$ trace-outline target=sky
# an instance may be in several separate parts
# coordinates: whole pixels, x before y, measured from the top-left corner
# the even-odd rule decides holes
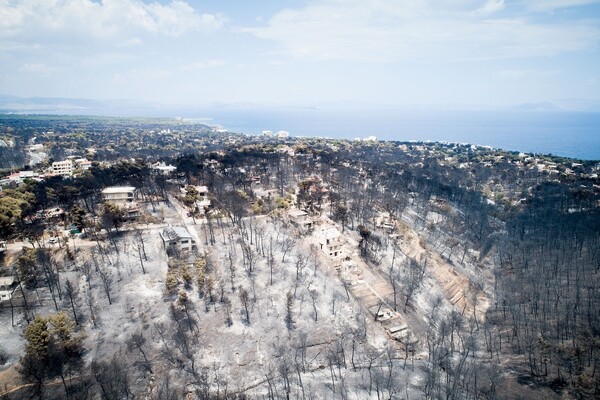
[[[0,0],[0,95],[108,99],[133,99],[173,105],[197,105],[246,102],[264,105],[299,106],[340,105],[387,105],[391,106],[462,105],[499,106],[567,99],[600,100],[600,1],[591,0],[245,0]]]

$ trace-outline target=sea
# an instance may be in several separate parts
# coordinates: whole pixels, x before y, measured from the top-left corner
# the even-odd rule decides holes
[[[324,110],[307,108],[303,109],[208,110],[187,118],[202,120],[206,123],[233,132],[252,134],[261,134],[264,130],[289,132],[290,136],[323,137],[345,139],[363,138],[374,136],[381,140],[410,141],[434,141],[472,144],[525,153],[548,154],[584,160],[600,160],[600,112],[511,111],[495,111],[355,110]]]
[[[407,141],[433,141],[472,144],[519,152],[560,156],[583,160],[600,160],[600,112],[513,110],[414,110],[385,108],[353,109],[270,107],[257,106],[241,107],[225,106],[189,107],[173,106],[148,109],[132,108],[75,110],[42,110],[39,114],[66,114],[132,117],[175,117],[199,122],[232,132],[250,134],[260,134],[264,131],[287,131],[293,137],[322,137],[344,139],[366,138],[372,136],[382,140]]]

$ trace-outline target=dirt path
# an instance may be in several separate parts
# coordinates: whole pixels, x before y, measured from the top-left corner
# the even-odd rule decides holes
[[[318,239],[313,235],[308,237],[307,245],[315,247],[320,266],[325,267],[327,275],[339,279],[352,297],[357,303],[369,316],[369,324],[377,323],[398,353],[403,355],[406,343],[414,343],[414,337],[412,333],[410,318],[400,312],[394,311],[393,303],[389,303],[393,297],[393,289],[389,281],[377,271],[369,267],[367,263],[362,260],[358,253],[357,246],[349,237],[343,247],[344,255],[349,257],[350,261],[344,261],[340,258],[331,258],[319,249]],[[389,331],[401,326],[405,328],[395,334]]]
[[[18,391],[28,387],[33,386],[33,384],[23,384],[21,381],[21,376],[16,369],[17,363],[15,363],[10,367],[5,370],[0,371],[0,395],[4,396]]]
[[[405,313],[400,310],[394,312],[393,301],[393,288],[388,279],[378,270],[372,268],[359,257],[357,246],[350,238],[344,248],[345,254],[351,258],[350,263],[332,259],[319,251],[319,259],[331,272],[336,265],[337,276],[346,286],[349,292],[359,305],[373,317],[373,321],[378,321],[385,330],[388,337],[393,342],[414,343],[415,339],[424,335],[428,329],[426,320],[421,317],[424,310],[418,310],[411,307]],[[455,308],[459,312],[469,317],[476,317],[480,323],[484,320],[489,301],[486,295],[472,285],[468,277],[436,252],[427,246],[423,247],[419,234],[411,228],[400,242],[400,249],[405,255],[427,263],[427,274],[431,276],[442,294]],[[309,240],[318,248],[317,239],[313,236]]]
[[[436,252],[426,246],[425,249],[422,245],[423,242],[416,231],[411,230],[409,234],[405,235],[403,240],[399,242],[401,251],[406,255],[419,261],[427,261],[428,270],[441,288],[445,297],[459,312],[470,317],[476,316],[477,320],[480,322],[484,321],[486,312],[489,306],[489,299],[482,291],[474,287],[467,276],[458,270]]]

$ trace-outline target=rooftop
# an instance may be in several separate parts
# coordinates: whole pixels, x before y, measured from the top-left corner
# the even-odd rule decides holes
[[[288,215],[293,218],[297,218],[302,217],[307,215],[307,213],[305,211],[301,210],[290,210],[289,212],[288,210]]]
[[[318,236],[323,239],[334,239],[340,237],[341,235],[339,231],[336,227],[328,227],[318,232]]]
[[[135,191],[135,187],[127,186],[123,186],[121,187],[108,187],[102,190],[102,193],[105,194],[122,193],[127,192],[131,192]]]
[[[12,285],[15,281],[14,277],[12,276],[7,276],[3,277],[0,277],[0,286],[8,286]]]
[[[176,226],[174,227],[170,226],[165,228],[162,234],[163,236],[164,237],[170,240],[183,239],[188,239],[186,238],[192,239],[193,237],[185,227]]]

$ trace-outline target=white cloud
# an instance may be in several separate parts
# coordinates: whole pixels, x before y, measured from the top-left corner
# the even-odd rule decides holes
[[[122,42],[118,44],[118,47],[131,47],[141,45],[143,42],[143,40],[137,37],[133,37],[135,38],[127,39],[123,40]]]
[[[494,79],[502,81],[521,81],[539,78],[551,78],[561,73],[557,70],[545,70],[523,69],[505,69],[499,71],[494,74]]]
[[[488,16],[498,12],[505,8],[504,0],[488,0],[484,5],[472,12],[472,15],[477,16]]]
[[[218,67],[226,65],[226,61],[219,59],[211,59],[207,60],[204,60],[191,62],[183,65],[179,68],[183,71],[191,71],[204,69]]]
[[[224,23],[220,16],[209,14],[199,14],[185,1],[173,0],[166,4],[136,0],[104,0],[97,2],[90,0],[16,0],[0,0],[0,37],[27,37],[33,35],[42,40],[42,35],[68,34],[87,35],[100,38],[126,37],[136,32],[148,33],[171,36],[178,36],[193,30],[216,30]]]
[[[591,4],[600,3],[600,0],[528,0],[524,2],[527,8],[533,11],[552,11],[557,9],[573,7]]]
[[[330,60],[376,61],[421,60],[432,60],[441,61],[546,56],[590,48],[600,40],[600,30],[596,21],[546,22],[532,22],[526,17],[503,18],[497,15],[504,9],[504,1],[493,1],[457,0],[445,2],[410,0],[399,2],[393,0],[365,1],[324,0],[296,10],[289,9],[280,12],[270,19],[267,26],[244,29],[260,38],[279,42],[283,53],[299,58]]]
[[[26,73],[36,75],[49,75],[55,70],[44,63],[25,63],[27,64],[22,65],[19,70]]]

